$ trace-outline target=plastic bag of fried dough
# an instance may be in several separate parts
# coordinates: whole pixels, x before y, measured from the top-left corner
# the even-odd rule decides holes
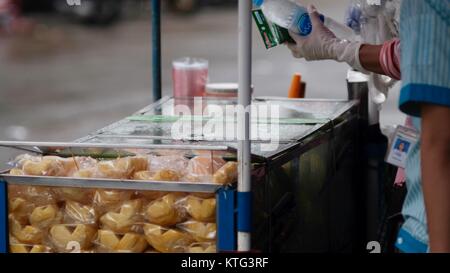
[[[216,237],[216,224],[214,223],[209,223],[192,220],[186,222],[178,224],[177,226],[179,229],[184,231],[191,235],[197,242],[202,242],[215,241]]]
[[[11,163],[14,167],[9,174],[20,175],[43,176],[74,177],[77,178],[99,178],[122,179],[131,179],[136,172],[144,171],[148,169],[148,159],[144,156],[137,156],[120,158],[113,160],[108,160],[98,161],[90,157],[74,157],[64,158],[56,156],[33,156],[25,154],[18,157]]]
[[[121,158],[114,160],[100,161],[97,166],[95,177],[100,178],[123,179],[131,179],[136,172],[144,171],[148,169],[148,161],[146,157],[140,156],[133,157],[127,157]]]
[[[102,215],[99,219],[100,221],[101,228],[111,230],[119,234],[124,234],[130,232],[139,232],[141,229],[142,219],[141,210],[145,201],[141,199],[134,199],[122,202],[121,204]]]
[[[141,171],[134,174],[133,179],[137,180],[160,181],[180,181],[185,174],[186,168],[188,161],[185,157],[178,155],[166,155],[162,156],[149,156],[148,158],[149,166],[148,170]]]
[[[59,202],[69,201],[73,201],[84,204],[91,204],[93,200],[94,190],[95,189],[87,188],[83,188],[61,187],[56,187],[52,190],[54,191]]]
[[[15,238],[11,236],[10,235],[9,242],[9,249],[10,253],[49,253],[53,252],[51,248],[45,245],[39,244],[25,244],[21,243]]]
[[[220,157],[216,157],[201,155],[202,156],[197,156],[189,160],[186,172],[186,177],[185,177],[187,181],[196,182],[211,182],[213,174],[223,166],[226,162]]]
[[[75,201],[67,200],[64,205],[64,223],[69,224],[96,224],[99,216],[98,213],[92,205],[86,205]]]
[[[182,172],[186,169],[188,162],[188,161],[184,156],[180,155],[167,155],[157,156],[151,155],[148,157],[149,163],[149,169],[152,171],[158,171],[164,169],[170,169],[178,172]]]
[[[10,248],[10,253],[52,253],[52,249],[51,248],[44,245],[36,245],[18,244],[10,244],[9,250]]]
[[[238,167],[237,162],[229,161],[216,171],[213,176],[213,182],[215,183],[224,185],[225,184],[231,184],[237,181],[238,171]]]
[[[191,194],[183,198],[178,201],[178,206],[182,207],[185,212],[191,217],[195,220],[205,222],[214,222],[216,217],[216,198],[201,198]]]
[[[95,242],[97,245],[96,251],[102,253],[140,253],[144,252],[147,248],[148,244],[146,239],[144,235],[137,233],[131,232],[123,234],[118,234],[111,230],[99,229],[97,235],[97,237]]]
[[[124,202],[132,199],[135,191],[127,190],[103,189],[98,189],[94,191],[93,201],[92,203],[95,209],[102,214],[108,211],[116,208]]]
[[[26,154],[17,157],[14,162],[10,162],[16,167],[10,173],[18,175],[43,176],[65,176],[70,168],[70,161],[66,161],[61,158],[57,157],[51,157],[33,156]]]
[[[16,219],[15,219],[14,215],[10,214],[9,217],[9,227],[10,235],[17,241],[22,244],[38,245],[42,245],[44,238],[45,234],[45,230],[42,229],[36,226],[34,226],[29,223],[24,223],[26,224],[21,223]]]
[[[33,209],[38,206],[42,206],[52,204],[56,204],[58,200],[56,194],[52,188],[39,186],[12,185],[8,185],[8,195],[9,211],[15,213],[25,215],[30,214]]]
[[[148,169],[148,161],[146,157],[142,156],[135,156],[133,157],[128,157],[120,158],[113,160],[104,160],[99,162],[93,166],[86,168],[81,169],[73,174],[74,177],[85,178],[98,178],[121,179],[131,179],[136,172],[144,171]]]
[[[17,185],[8,185],[8,204],[9,212],[14,215],[17,220],[22,223],[27,223],[32,212],[37,207],[56,204],[57,199],[54,193],[50,188],[42,187],[29,186]]]
[[[16,160],[11,163],[15,167],[10,172],[11,174],[18,175],[43,176],[51,176],[66,177],[73,176],[78,171],[82,169],[86,169],[94,166],[98,162],[94,159],[89,157],[74,157],[64,158],[56,156],[33,156],[26,154],[17,157]]]
[[[187,246],[191,245],[195,241],[189,234],[176,229],[165,228],[161,226],[152,224],[144,224],[144,232],[148,243],[155,249],[163,253],[177,253],[184,252]]]
[[[185,250],[186,253],[217,253],[216,244],[213,242],[195,242],[188,246]]]
[[[162,226],[168,227],[173,226],[178,223],[184,220],[185,216],[181,208],[178,203],[178,201],[180,198],[180,193],[168,193],[162,197],[149,203],[144,209],[144,214],[145,220],[151,223]]]
[[[90,250],[96,237],[97,231],[96,225],[82,224],[58,224],[51,227],[48,234],[49,240],[53,247],[59,252],[77,252],[86,251]]]

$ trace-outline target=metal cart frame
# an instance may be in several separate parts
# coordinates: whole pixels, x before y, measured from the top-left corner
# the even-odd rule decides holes
[[[244,139],[237,141],[237,157],[239,164],[239,173],[237,187],[208,186],[209,188],[199,189],[199,185],[182,183],[182,185],[152,182],[137,185],[134,181],[122,181],[125,189],[174,191],[180,190],[179,186],[185,191],[192,192],[199,191],[216,192],[217,204],[217,245],[218,251],[251,251],[252,207],[252,171],[250,131],[250,112],[244,112],[238,119],[238,135],[245,135]],[[251,57],[252,43],[251,39],[252,23],[251,13],[252,5],[252,0],[239,0],[239,36],[238,65],[239,83],[238,104],[247,107],[251,105]],[[287,149],[285,154],[275,154],[266,161],[267,169],[278,167],[295,158],[300,152],[309,150],[319,145],[325,141],[331,140],[336,130],[346,130],[347,125],[355,121],[352,116],[349,120],[335,127],[334,121],[315,126],[310,133]],[[4,180],[0,180],[0,200],[4,200],[4,204],[0,204],[0,237],[0,252],[8,252],[7,194],[6,179],[11,183],[29,183],[51,186],[86,187],[92,188],[92,184],[81,183],[78,179],[43,178],[35,177],[28,179],[16,179],[3,174]],[[153,24],[152,39],[153,65],[153,97],[156,102],[161,96],[161,17],[160,0],[152,0],[152,20]],[[69,146],[92,147],[96,144],[81,142],[88,139],[89,135],[76,144],[72,143],[55,143],[47,144],[59,147]],[[117,188],[117,181],[112,182],[107,180],[98,180],[95,187],[104,188]],[[9,142],[0,142],[0,146],[10,146],[14,144],[18,146],[39,146],[43,143]],[[356,102],[352,101],[347,110],[355,108]],[[154,148],[151,144],[139,148]],[[136,148],[134,144],[128,148]],[[336,116],[344,115],[345,111]],[[268,222],[272,221],[269,214]],[[171,145],[166,148],[176,148]],[[314,134],[314,141],[310,140]],[[194,149],[200,149],[196,145]],[[127,146],[122,144],[121,148]],[[206,148],[211,149],[211,145]]]
[[[238,155],[239,169],[237,201],[238,210],[237,214],[238,244],[238,251],[250,251],[251,247],[251,224],[250,219],[252,209],[251,190],[251,142],[249,137],[250,133],[250,113],[243,113],[238,119],[238,130],[244,139],[238,141]],[[251,103],[252,65],[252,19],[251,15],[252,5],[252,0],[240,0],[238,9],[238,74],[239,80],[238,103],[244,107],[248,107]],[[152,0],[152,21],[153,25],[152,32],[153,80],[153,97],[155,101],[161,98],[161,11],[160,0]]]
[[[237,203],[239,208],[237,217],[238,237],[238,251],[249,251],[251,248],[251,224],[249,220],[251,213],[251,165],[250,161],[251,157],[251,143],[249,138],[250,132],[250,113],[244,113],[238,119],[238,129],[245,138],[238,143],[238,155],[239,169]],[[239,9],[238,30],[239,34],[238,39],[238,73],[239,81],[238,101],[244,108],[251,105],[251,86],[252,82],[251,78],[252,70],[252,19],[251,15],[252,5],[252,0],[238,0]],[[152,0],[152,46],[153,68],[153,97],[155,101],[161,98],[161,0]]]
[[[216,184],[176,182],[144,182],[129,180],[103,179],[90,179],[88,184],[86,179],[53,177],[43,176],[21,176],[8,175],[8,169],[0,172],[1,176],[0,181],[0,200],[5,201],[0,204],[0,253],[7,253],[9,244],[8,231],[8,197],[7,184],[58,187],[97,188],[131,190],[138,190],[143,191],[147,190],[175,192],[188,192],[215,193],[217,202],[216,212],[217,218],[217,248],[221,251],[234,251],[236,248],[236,237],[234,233],[235,219],[235,190],[231,187]],[[15,147],[20,150],[34,151],[38,153],[49,148],[67,148],[76,154],[76,149],[93,148],[123,149],[128,148],[153,149],[153,148],[176,149],[190,149],[203,150],[200,146],[191,147],[184,145],[180,147],[172,145],[167,146],[161,145],[109,145],[88,143],[32,142],[20,142],[0,141],[0,147]],[[203,148],[213,151],[223,151],[229,148],[221,146],[209,146]]]

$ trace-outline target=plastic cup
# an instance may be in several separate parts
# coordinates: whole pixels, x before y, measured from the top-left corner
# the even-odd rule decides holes
[[[186,57],[173,61],[173,95],[175,98],[186,97],[199,97],[204,96],[205,91],[205,87],[207,83],[208,79],[208,61],[203,59],[199,59]]]

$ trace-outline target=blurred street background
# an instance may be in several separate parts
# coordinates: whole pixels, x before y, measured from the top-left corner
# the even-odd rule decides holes
[[[11,33],[0,32],[0,140],[71,141],[133,113],[152,102],[151,77],[151,18],[150,1],[129,0],[123,2],[120,8],[120,17],[115,13],[108,18],[100,20],[78,17],[63,9],[57,11],[46,6],[45,1],[30,1],[35,3],[23,9],[22,19]],[[174,59],[186,56],[209,59],[210,82],[237,81],[237,1],[207,1],[190,13],[189,1],[185,6],[164,6],[162,19],[163,69],[163,95],[170,95],[172,91],[171,64]],[[287,48],[283,46],[266,51],[258,33],[254,26],[253,37],[253,78],[256,95],[286,96],[293,73],[300,72],[307,83],[307,98],[347,98],[347,92],[345,79],[348,65],[331,62],[307,62],[293,59]],[[391,92],[389,100],[382,112],[382,125],[403,123],[403,117],[397,109],[398,87]],[[342,21],[348,1],[315,0],[303,2],[308,3],[314,2],[321,12]]]

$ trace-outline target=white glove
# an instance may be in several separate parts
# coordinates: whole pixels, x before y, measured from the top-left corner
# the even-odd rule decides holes
[[[287,46],[291,50],[294,57],[299,58],[304,58],[309,61],[320,60],[335,60],[339,62],[346,62],[352,67],[361,72],[368,73],[362,66],[359,59],[359,51],[362,44],[359,42],[351,42],[347,40],[338,39],[333,32],[324,25],[320,19],[319,14],[314,6],[310,5],[308,8],[312,24],[312,32],[306,37],[301,36],[291,31],[288,32],[292,38],[296,43],[288,43]]]

